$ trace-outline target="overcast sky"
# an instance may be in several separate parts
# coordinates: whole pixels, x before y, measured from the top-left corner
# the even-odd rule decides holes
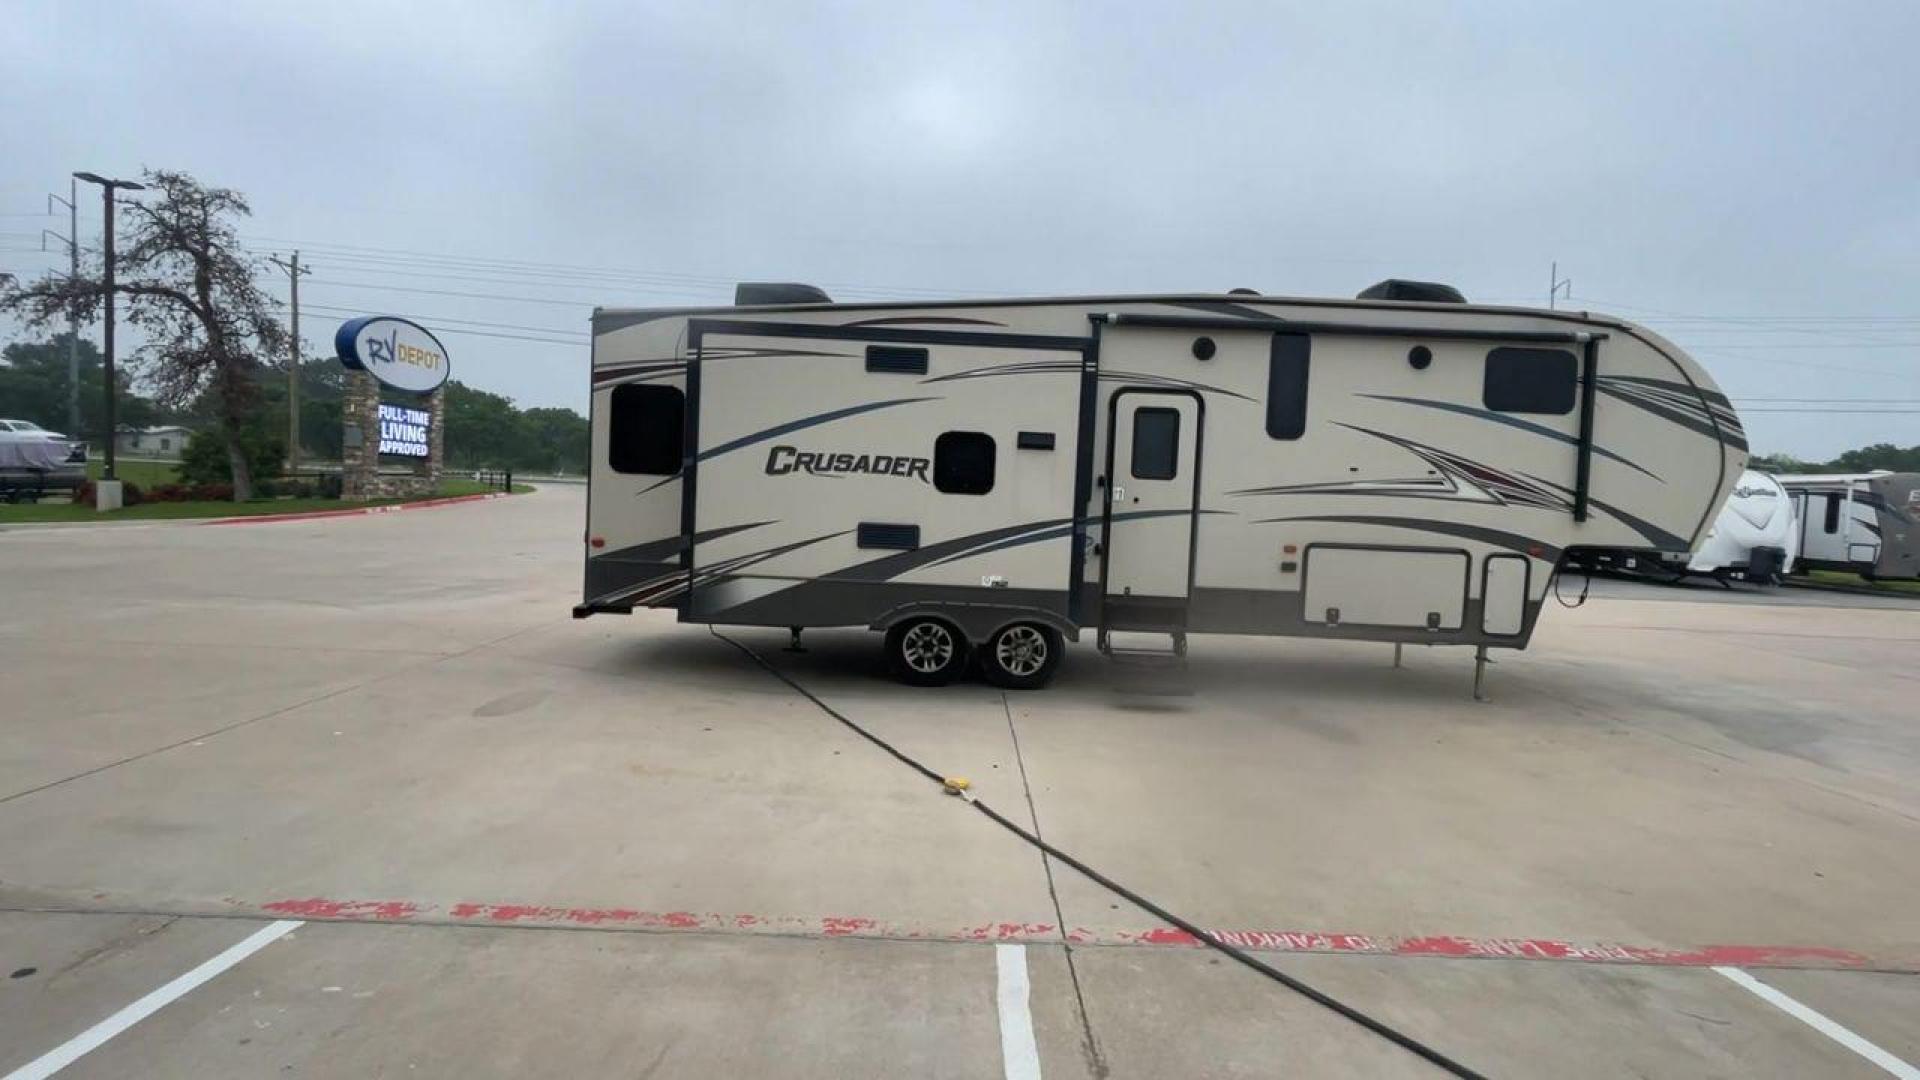
[[[1643,321],[1691,348],[1735,398],[1920,398],[1920,3],[1092,4],[736,4],[325,3],[304,5],[0,0],[0,270],[36,273],[43,198],[77,168],[130,176],[143,166],[181,169],[251,196],[256,218],[243,231],[263,252],[301,249],[316,271],[303,288],[308,336],[317,351],[347,313],[400,313],[446,329],[457,378],[530,404],[584,405],[590,307],[729,302],[733,280],[808,280],[843,298],[1110,291],[1226,291],[1346,296],[1387,275],[1449,281],[1475,300],[1543,304],[1556,259],[1578,305]],[[1782,402],[1742,402],[1756,449],[1822,457],[1868,442],[1920,443],[1920,415],[1761,412]],[[82,242],[98,242],[98,195],[83,203]]]

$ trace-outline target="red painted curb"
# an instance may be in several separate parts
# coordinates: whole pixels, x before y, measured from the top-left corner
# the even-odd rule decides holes
[[[226,517],[207,520],[198,523],[204,525],[226,525],[255,524],[370,515],[409,510],[434,508],[470,502],[504,498],[510,493],[488,492],[394,504],[346,509],[310,511],[292,513]]]
[[[443,907],[407,901],[375,901],[311,898],[281,900],[259,905],[257,910],[274,916],[314,920],[544,927],[586,927],[664,932],[675,931],[757,933],[812,937],[849,937],[928,941],[1057,943],[1063,938],[1076,944],[1197,948],[1202,944],[1187,932],[1171,928],[1130,931],[1070,929],[1063,935],[1053,924],[1009,922],[950,928],[917,927],[854,916],[805,917],[462,902]],[[1208,935],[1223,943],[1256,952],[1327,953],[1404,957],[1472,958],[1677,967],[1731,966],[1896,971],[1920,971],[1920,958],[1871,957],[1851,950],[1813,946],[1719,945],[1677,948],[1531,938],[1409,937],[1289,931],[1212,930]]]

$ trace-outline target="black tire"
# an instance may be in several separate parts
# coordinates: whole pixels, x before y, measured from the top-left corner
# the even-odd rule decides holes
[[[1044,687],[1060,664],[1064,649],[1064,640],[1057,630],[1040,623],[1018,622],[1001,628],[992,635],[979,653],[983,677],[991,684],[1004,689],[1030,690]]]
[[[911,686],[937,686],[949,683],[965,669],[968,651],[966,638],[953,624],[933,617],[913,617],[905,620],[891,628],[886,635],[886,651],[889,665],[896,678]]]

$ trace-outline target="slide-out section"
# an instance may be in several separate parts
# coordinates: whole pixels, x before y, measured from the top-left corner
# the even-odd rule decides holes
[[[695,451],[685,529],[698,536],[686,619],[773,625],[867,625],[907,602],[1040,604],[1065,616],[1075,533],[1071,514],[1078,462],[1082,351],[1018,338],[1005,345],[988,336],[895,329],[762,327],[736,323],[703,327],[697,322],[690,399]]]

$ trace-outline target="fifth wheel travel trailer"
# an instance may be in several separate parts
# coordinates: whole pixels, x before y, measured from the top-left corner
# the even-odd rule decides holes
[[[1920,579],[1920,473],[1877,472],[1857,474],[1789,475],[1778,477],[1798,507],[1801,539],[1800,564],[1802,568],[1857,572],[1865,578]]]
[[[1116,632],[1153,632],[1178,655],[1192,632],[1268,634],[1476,647],[1524,648],[1564,555],[1586,547],[1692,552],[1740,475],[1748,453],[1738,417],[1704,369],[1659,335],[1615,318],[1587,313],[1469,305],[1447,287],[1395,281],[1352,300],[1271,298],[1246,293],[836,305],[808,285],[741,285],[734,307],[595,311],[592,350],[592,451],[583,600],[574,615],[670,607],[682,622],[791,627],[856,626],[884,632],[891,666],[908,683],[945,683],[976,653],[989,681],[1014,688],[1043,685],[1069,639],[1090,628],[1103,652]]]

